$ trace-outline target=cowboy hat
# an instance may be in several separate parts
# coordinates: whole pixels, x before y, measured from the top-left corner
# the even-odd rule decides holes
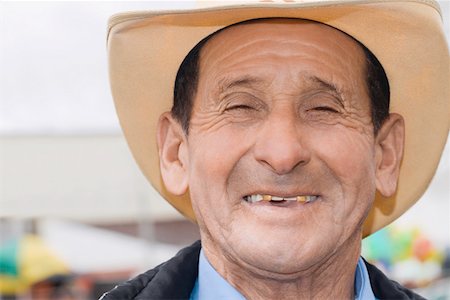
[[[173,92],[175,79],[179,66],[189,51],[204,38],[224,27],[250,19],[279,17],[309,19],[334,27],[352,36],[373,52],[385,69],[390,85],[390,111],[398,113],[404,117],[406,126],[406,142],[397,191],[392,197],[386,198],[377,193],[374,204],[364,225],[364,237],[389,224],[412,206],[425,191],[437,167],[449,130],[450,68],[448,46],[444,36],[439,6],[436,2],[428,0],[371,1],[367,0],[334,1],[326,0],[304,0],[300,1],[266,1],[241,3],[219,2],[198,2],[198,9],[184,10],[124,13],[112,17],[109,22],[108,43],[110,80],[114,101],[121,125],[130,148],[143,173],[166,200],[189,219],[195,220],[188,193],[182,196],[175,196],[166,191],[160,175],[158,151],[156,141],[156,127],[159,116],[164,112],[170,110],[173,102]]]

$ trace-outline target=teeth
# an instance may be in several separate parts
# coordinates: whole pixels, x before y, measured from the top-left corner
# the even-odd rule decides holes
[[[312,202],[316,200],[317,200],[318,196],[306,196],[307,203]]]
[[[304,203],[307,201],[306,197],[308,196],[297,196],[296,198],[298,199],[295,199],[299,202]]]
[[[308,203],[316,200],[317,198],[317,196],[297,196],[296,199],[299,202],[304,203]]]
[[[254,202],[261,201],[263,199],[262,195],[251,195],[251,200],[252,204]]]
[[[289,201],[296,201],[302,203],[309,203],[314,201],[317,200],[318,196],[306,195],[302,195],[294,197],[284,197],[286,198],[276,196],[268,195],[267,194],[263,195],[258,194],[254,194],[254,195],[245,196],[244,199],[248,202],[252,203],[262,201],[284,201],[282,200]]]
[[[261,200],[266,201],[271,201],[272,200],[272,196],[270,195],[263,195],[262,197],[263,199]]]
[[[280,197],[272,196],[271,199],[273,201],[281,201],[286,200],[282,197]]]

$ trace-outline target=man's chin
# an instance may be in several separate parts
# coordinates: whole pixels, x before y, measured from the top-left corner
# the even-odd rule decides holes
[[[317,239],[312,238],[308,240],[304,240],[291,232],[283,232],[280,230],[274,230],[269,233],[263,231],[251,233],[251,237],[238,239],[228,242],[224,250],[231,256],[232,261],[253,273],[262,276],[279,280],[292,280],[311,270],[313,266],[317,267],[327,260],[334,250],[329,239],[327,243],[321,242]]]

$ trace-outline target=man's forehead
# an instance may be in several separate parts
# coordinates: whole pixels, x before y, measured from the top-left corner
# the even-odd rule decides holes
[[[320,45],[325,49],[329,48],[331,52],[335,52],[339,55],[346,56],[350,52],[363,54],[362,46],[354,38],[339,30],[328,25],[314,21],[302,19],[286,18],[268,18],[264,19],[254,19],[231,25],[220,30],[210,36],[200,50],[200,69],[202,69],[201,65],[210,57],[216,57],[234,50],[233,52],[238,53],[245,45],[255,41],[274,41],[279,42],[279,54],[282,54],[287,48],[283,45],[298,43],[305,43],[306,46],[314,47]],[[264,43],[260,43],[261,47],[254,49],[255,53],[259,53],[265,50]]]
[[[209,45],[216,43],[216,42],[221,44],[233,41],[233,37],[237,35],[247,35],[249,38],[258,35],[265,36],[269,31],[272,32],[277,33],[286,40],[287,36],[286,33],[299,33],[288,37],[292,40],[302,40],[305,36],[305,34],[317,34],[319,31],[327,34],[334,39],[344,39],[357,45],[356,40],[352,37],[341,31],[335,28],[325,24],[307,19],[285,18],[266,18],[262,19],[254,19],[230,25],[212,34],[203,48],[211,47]]]
[[[217,32],[210,37],[201,49],[199,65],[202,74],[208,70],[209,75],[211,71],[217,75],[215,84],[220,89],[225,89],[236,85],[251,84],[258,84],[258,77],[246,73],[246,68],[240,68],[244,73],[241,79],[239,75],[231,78],[225,73],[217,74],[217,70],[222,68],[223,64],[230,66],[239,66],[252,60],[265,55],[273,57],[273,55],[281,57],[304,56],[314,60],[321,61],[329,60],[342,74],[353,68],[363,71],[365,66],[363,48],[354,38],[339,30],[327,25],[310,20],[286,18],[271,18],[269,19],[256,19],[247,21],[229,26]],[[341,90],[332,83],[333,72],[327,73],[328,81],[318,77],[314,74],[316,70],[303,70],[296,76],[304,82],[309,81],[314,84],[324,86],[336,91]],[[252,67],[263,66],[264,58],[257,61],[257,65],[249,63]]]

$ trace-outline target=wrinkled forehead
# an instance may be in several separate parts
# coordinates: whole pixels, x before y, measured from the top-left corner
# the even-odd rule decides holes
[[[363,50],[361,45],[354,38],[339,30],[328,25],[314,21],[302,19],[282,18],[268,18],[266,19],[255,19],[231,25],[220,30],[209,37],[201,52],[200,60],[205,60],[211,56],[216,56],[226,52],[230,49],[235,49],[250,40],[267,39],[280,42],[280,52],[283,52],[283,45],[298,43],[308,43],[313,47],[320,45],[324,47],[330,47],[331,51],[335,52],[337,56],[346,57],[349,52],[356,53],[356,59],[363,56]],[[256,51],[264,51],[263,47]]]
[[[300,85],[307,89],[308,85],[306,78],[318,78],[323,82],[327,82],[341,91],[345,91],[349,94],[356,89],[361,89],[368,95],[366,76],[367,65],[362,45],[352,37],[334,28],[324,24],[308,20],[300,19],[272,18],[252,20],[232,25],[221,30],[210,36],[201,50],[198,64],[199,70],[198,89],[203,90],[223,90],[222,82],[234,81],[249,76],[253,78],[258,74],[257,79],[268,87],[275,78],[279,79],[277,86],[282,86],[287,84]],[[284,75],[296,74],[289,79]]]

